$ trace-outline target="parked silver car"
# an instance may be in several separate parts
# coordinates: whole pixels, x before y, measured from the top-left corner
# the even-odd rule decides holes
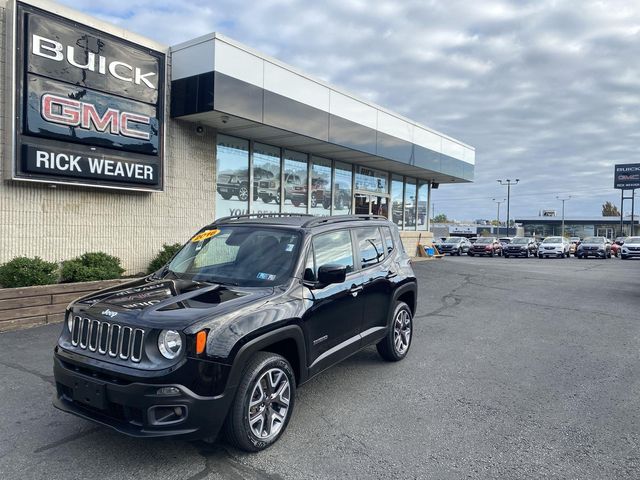
[[[624,238],[621,248],[621,259],[627,259],[635,257],[640,257],[640,237],[636,236],[631,237]]]
[[[577,246],[576,257],[582,259],[591,256],[602,258],[611,258],[611,244],[605,237],[597,236],[592,237],[587,237]]]
[[[541,259],[549,256],[564,258],[569,258],[569,253],[570,243],[566,238],[558,236],[546,237],[538,248],[538,258]]]
[[[444,254],[448,253],[451,255],[457,255],[459,256],[463,253],[467,253],[472,244],[471,244],[467,238],[463,237],[447,237],[445,241],[439,244],[438,248],[439,252]]]

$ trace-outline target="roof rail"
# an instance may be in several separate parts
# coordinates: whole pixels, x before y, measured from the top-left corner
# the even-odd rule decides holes
[[[214,221],[213,224],[217,224],[226,223],[233,220],[244,219],[256,218],[273,217],[313,217],[309,214],[289,213],[275,213],[269,212],[267,213],[255,213],[236,215],[222,217]]]
[[[359,215],[344,215],[325,217],[315,217],[309,220],[302,224],[303,228],[314,226],[345,222],[353,221],[384,220],[388,220],[388,218],[380,215],[375,215],[361,214]]]

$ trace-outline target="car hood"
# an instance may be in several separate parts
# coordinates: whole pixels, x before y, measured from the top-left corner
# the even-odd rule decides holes
[[[540,247],[562,247],[565,245],[561,243],[542,243],[541,242]]]
[[[583,242],[579,245],[581,246],[598,247],[603,247],[604,249],[605,244],[601,243],[587,243]]]
[[[246,288],[178,279],[157,279],[147,277],[123,285],[99,291],[76,300],[72,305],[74,313],[81,312],[92,318],[146,328],[167,328],[182,329],[201,320],[237,311],[254,303],[261,304],[275,291],[273,287],[256,287]]]

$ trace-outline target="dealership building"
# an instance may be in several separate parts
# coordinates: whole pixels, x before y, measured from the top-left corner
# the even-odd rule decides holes
[[[216,32],[170,47],[57,4],[40,0],[14,1],[0,0],[0,67],[4,75],[0,88],[2,178],[0,182],[0,264],[18,256],[38,256],[56,262],[90,251],[102,251],[120,257],[128,273],[144,271],[153,255],[166,243],[183,242],[202,226],[222,216],[281,212],[319,215],[382,214],[397,224],[411,254],[418,238],[428,239],[430,192],[440,184],[473,182],[475,159],[474,148],[322,81]]]
[[[621,230],[620,216],[575,217],[567,217],[563,220],[560,216],[545,216],[516,218],[515,222],[523,226],[524,235],[534,237],[543,237],[561,235],[564,222],[564,235],[575,237],[585,238],[591,236],[602,236],[612,239],[619,236],[633,235],[631,228],[631,215],[623,217],[623,225]],[[638,232],[639,217],[636,214],[633,224],[634,232]]]

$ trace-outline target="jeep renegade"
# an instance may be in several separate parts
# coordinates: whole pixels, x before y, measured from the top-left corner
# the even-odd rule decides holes
[[[295,389],[317,374],[373,343],[384,360],[403,360],[411,346],[418,285],[395,225],[382,217],[364,215],[324,217],[287,214],[264,214],[221,218],[194,235],[165,267],[149,276],[77,299],[68,306],[64,326],[54,351],[55,407],[136,437],[174,436],[215,439],[220,429],[231,444],[248,451],[259,451],[274,443],[285,430],[295,405]]]

